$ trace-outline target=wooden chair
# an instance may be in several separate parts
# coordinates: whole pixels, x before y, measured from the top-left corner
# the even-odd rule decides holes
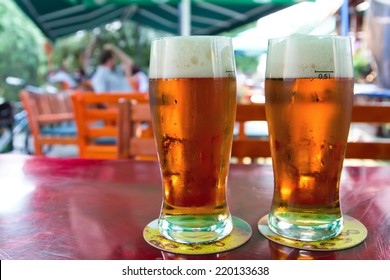
[[[232,152],[231,156],[238,159],[240,162],[246,157],[253,159],[258,158],[263,158],[271,156],[269,143],[268,136],[264,137],[249,137],[245,132],[245,123],[252,121],[266,121],[265,107],[264,104],[238,104],[236,110],[236,123],[238,126],[238,132],[233,139]]]
[[[136,102],[137,101],[129,101],[125,99],[121,99],[119,102],[119,114],[118,145],[118,158],[128,158],[144,160],[157,160],[157,152],[152,129],[150,108],[149,104]],[[148,133],[142,133],[140,126],[148,125]]]
[[[66,145],[70,144],[75,145],[77,144],[76,130],[74,123],[74,117],[73,108],[70,101],[70,96],[68,92],[61,92],[53,94],[45,93],[35,93],[24,90],[22,90],[20,96],[24,109],[26,110],[29,123],[29,128],[34,140],[34,151],[36,155],[43,155],[43,145],[52,145],[59,144]]]
[[[91,92],[74,92],[72,95],[72,101],[75,109],[76,123],[78,131],[78,141],[80,157],[84,158],[99,159],[113,159],[118,158],[118,143],[117,139],[118,131],[118,99],[133,100],[146,103],[148,100],[148,95],[143,93],[104,93],[98,94]]]
[[[348,142],[347,147],[346,154],[346,158],[366,159],[383,160],[390,160],[390,140],[384,141],[371,141],[373,140],[365,142],[360,141],[358,142]],[[388,103],[381,103],[377,103],[374,105],[354,105],[352,112],[352,124],[357,123],[383,124],[390,123],[390,107]]]
[[[244,157],[254,158],[269,157],[271,156],[268,138],[251,138],[245,135],[244,128],[245,121],[266,121],[265,104],[250,104],[246,105],[240,104],[237,107],[236,120],[239,125],[239,130],[238,135],[233,139],[232,156],[241,159]],[[390,141],[373,141],[369,142],[347,142],[346,158],[385,160],[390,160]],[[352,123],[360,123],[381,124],[390,123],[390,106],[377,104],[375,105],[359,105],[353,106],[352,115]]]

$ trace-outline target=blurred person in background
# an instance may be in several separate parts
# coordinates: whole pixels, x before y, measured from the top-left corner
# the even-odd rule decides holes
[[[48,81],[49,82],[55,85],[60,90],[72,89],[76,88],[77,84],[76,80],[74,78],[69,72],[63,64],[59,69],[52,71],[49,72],[47,77]]]
[[[133,67],[133,61],[130,56],[126,54],[118,48],[110,44],[106,44],[103,51],[100,56],[99,60],[99,64],[95,72],[92,77],[91,82],[92,87],[94,91],[98,93],[109,92],[125,92],[130,93],[134,91],[134,88],[130,85],[128,81],[126,72]],[[121,64],[117,65],[116,62],[116,58],[120,59]]]
[[[131,70],[131,74],[128,78],[128,81],[129,83],[137,92],[144,93],[148,92],[149,82],[148,77],[141,69],[138,65],[133,65],[132,69]]]

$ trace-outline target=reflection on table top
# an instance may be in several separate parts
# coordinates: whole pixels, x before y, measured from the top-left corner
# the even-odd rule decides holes
[[[257,221],[269,211],[273,190],[273,178],[272,167],[267,165],[231,165],[228,184],[228,200],[232,214],[245,220],[251,225],[253,232],[251,239],[241,247],[231,251],[219,254],[192,257],[163,252],[147,244],[143,239],[142,233],[145,225],[157,217],[161,203],[161,182],[158,163],[126,160],[108,161],[73,159],[59,159],[10,155],[0,155],[0,259],[7,259],[390,259],[390,166],[380,167],[344,167],[341,186],[341,201],[343,212],[363,222],[368,230],[368,237],[365,242],[351,249],[332,252],[310,252],[286,247],[268,241],[257,231]]]

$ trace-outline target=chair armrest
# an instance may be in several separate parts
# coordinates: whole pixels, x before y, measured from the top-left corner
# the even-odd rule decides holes
[[[46,124],[57,123],[67,121],[71,121],[75,119],[74,114],[72,113],[60,113],[58,114],[49,114],[41,115],[37,117],[37,121],[41,124]]]

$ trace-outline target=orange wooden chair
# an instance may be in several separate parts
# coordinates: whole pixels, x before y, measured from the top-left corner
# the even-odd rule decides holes
[[[245,123],[252,121],[266,121],[265,107],[264,104],[238,104],[236,110],[236,123],[238,126],[238,132],[233,139],[232,152],[231,156],[238,159],[240,163],[246,157],[251,158],[252,162],[256,158],[263,158],[271,156],[269,143],[268,136],[266,135],[249,136],[245,131]]]
[[[98,94],[91,92],[73,92],[72,99],[75,111],[77,130],[78,128],[78,141],[80,157],[84,158],[99,159],[113,159],[118,158],[118,145],[117,141],[118,129],[118,103],[119,99],[134,100],[145,103],[148,102],[148,95],[143,93],[104,93]]]
[[[59,144],[64,145],[77,145],[76,129],[74,122],[74,118],[73,107],[70,100],[70,94],[67,92],[61,92],[53,94],[45,93],[33,93],[26,90],[22,90],[20,96],[24,109],[26,110],[29,123],[29,128],[34,140],[34,151],[36,155],[43,155],[43,145],[55,145]]]
[[[365,141],[348,142],[347,147],[346,154],[346,158],[366,159],[383,160],[390,160],[390,140],[383,139],[383,141],[379,140],[373,139],[375,140]],[[390,108],[389,104],[383,103],[378,103],[371,105],[357,105],[353,106],[352,115],[352,124],[359,123],[379,124],[380,125],[390,123]]]
[[[152,129],[150,108],[149,104],[126,100],[122,98],[119,102],[119,114],[118,145],[118,158],[129,158],[143,160],[157,160],[157,152]],[[140,128],[145,125],[147,126],[146,130]]]

